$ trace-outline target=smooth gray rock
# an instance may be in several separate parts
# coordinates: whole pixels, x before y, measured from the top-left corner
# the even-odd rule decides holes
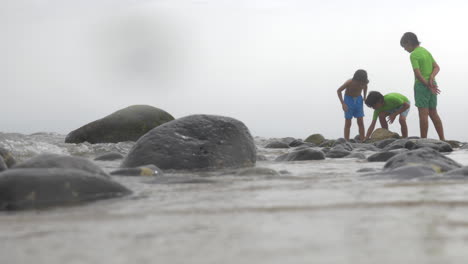
[[[125,168],[141,166],[147,164],[153,164],[164,170],[169,169],[183,170],[198,169],[215,169],[239,167],[250,167],[255,165],[256,159],[256,148],[252,137],[247,127],[241,122],[235,119],[227,117],[208,115],[192,115],[172,121],[155,128],[139,139],[123,161],[121,167]]]
[[[315,144],[315,145],[319,145],[323,143],[325,140],[325,138],[320,134],[315,134],[311,135],[304,140],[305,142],[309,142]]]
[[[268,160],[266,156],[264,155],[257,155],[256,160],[257,161],[267,161]]]
[[[51,206],[74,205],[79,203],[128,195],[132,192],[118,183],[106,178],[91,174],[81,170],[56,168],[48,169],[38,168],[18,169],[14,168],[0,173],[0,210],[38,209]]]
[[[306,143],[304,142],[303,141],[299,139],[297,139],[293,140],[293,141],[289,143],[289,147],[297,147],[302,145]],[[311,144],[315,146],[316,146],[315,144],[311,143],[309,144]]]
[[[413,145],[415,144],[409,141],[411,140],[405,139],[398,139],[394,141],[387,145],[383,148],[383,151],[388,151],[398,149],[402,149],[407,148],[411,149],[412,147],[409,145],[413,144]],[[407,143],[409,142],[410,142],[408,146]]]
[[[334,148],[338,146],[344,147],[342,148],[348,151],[353,151],[353,146],[343,138],[338,138],[340,139],[337,139],[334,143],[332,147]]]
[[[345,157],[348,158],[364,159],[366,159],[366,156],[362,153],[353,152],[347,156]]]
[[[452,146],[448,143],[443,141],[432,139],[412,139],[414,140],[409,140],[415,144],[410,148],[407,143],[406,147],[409,149],[414,149],[423,148],[428,147],[426,148],[431,148],[440,152],[452,152],[453,150]]]
[[[356,172],[360,173],[369,172],[377,172],[378,170],[374,168],[363,168],[356,171]]]
[[[374,143],[374,144],[377,148],[382,149],[384,148],[388,145],[396,141],[398,139],[394,138],[389,138],[387,139],[381,140]]]
[[[437,173],[446,172],[455,169],[459,168],[462,166],[455,161],[447,157],[435,150],[428,148],[422,148],[402,153],[395,156],[388,160],[384,167],[385,170],[392,170],[401,167],[409,165],[423,165],[432,167]]]
[[[376,152],[381,150],[372,144],[360,143],[352,143],[351,145],[354,151],[372,151]]]
[[[425,177],[431,177],[437,173],[431,166],[423,165],[404,165],[406,166],[399,167],[392,170],[386,170],[376,173],[371,173],[366,176],[370,176],[387,177],[397,179],[406,180]]]
[[[462,150],[467,150],[468,148],[468,143],[466,143],[459,148]]]
[[[385,151],[381,151],[383,152],[376,153],[368,157],[367,160],[370,162],[383,162],[387,161],[391,158],[398,154],[409,151],[406,149],[394,149],[396,150]]]
[[[344,148],[346,147],[342,145],[336,145],[336,146],[329,150],[326,155],[327,158],[342,158],[347,156],[351,154],[351,151],[350,151]]]
[[[111,152],[107,153],[100,155],[93,160],[100,161],[112,161],[120,159],[122,159],[125,157],[121,154],[116,152]]]
[[[110,176],[105,172],[97,165],[91,161],[87,159],[79,157],[69,156],[54,154],[41,154],[32,158],[16,165],[12,167],[16,169],[21,168],[53,168],[74,169],[81,170],[85,171],[89,173],[99,175],[107,178]]]
[[[142,166],[134,168],[123,168],[115,170],[111,172],[110,171],[110,175],[129,176],[161,176],[163,175],[163,171],[154,165],[150,164],[148,165]]]
[[[459,176],[468,177],[468,166],[466,166],[461,168],[452,170],[445,173],[444,176]]]
[[[13,156],[11,152],[4,148],[0,147],[0,155],[3,159],[5,164],[6,164],[7,168],[10,168],[16,164],[16,161]]]
[[[0,172],[5,170],[8,169],[8,168],[5,162],[4,161],[2,156],[0,156]]]
[[[274,141],[269,143],[264,147],[267,148],[289,148],[289,144],[288,144],[284,142],[278,141]]]
[[[69,133],[66,137],[65,142],[68,143],[77,143],[88,142],[92,144],[99,143],[114,143],[126,141],[136,141],[142,136],[152,129],[167,122],[174,120],[174,118],[168,113],[163,110],[147,105],[133,105],[113,113],[101,119],[94,121],[79,128]]]
[[[314,160],[321,160],[325,159],[325,155],[322,151],[313,149],[311,148],[306,148],[308,149],[303,149],[298,151],[294,151],[280,156],[274,161],[295,161]]]

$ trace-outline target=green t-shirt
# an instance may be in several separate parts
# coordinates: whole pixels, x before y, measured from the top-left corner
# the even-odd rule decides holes
[[[374,111],[373,120],[377,120],[378,117],[381,112],[386,112],[400,107],[405,103],[410,101],[404,95],[397,93],[390,93],[385,95],[384,96],[384,105],[380,108],[379,108]]]
[[[419,46],[413,50],[410,55],[410,59],[413,69],[419,69],[424,79],[428,80],[433,70],[433,64],[435,61],[430,52],[425,49],[425,48]],[[420,82],[416,77],[416,82]]]

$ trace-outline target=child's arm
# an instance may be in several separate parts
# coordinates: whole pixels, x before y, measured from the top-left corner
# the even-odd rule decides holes
[[[438,87],[436,83],[435,82],[435,78],[438,73],[439,73],[440,69],[439,65],[435,62],[433,64],[433,71],[431,75],[430,76],[429,81],[429,85],[431,89],[437,89],[438,91]]]
[[[410,109],[410,104],[407,102],[405,102],[399,110],[395,112],[390,115],[389,114],[388,121],[391,125],[392,124],[398,115],[402,113],[408,109],[409,107]]]
[[[369,85],[365,84],[363,91],[364,92],[363,101],[365,101],[367,96],[367,92],[368,86]]]
[[[343,85],[339,87],[337,91],[338,97],[342,105],[342,107],[343,111],[347,112],[348,111],[348,107],[347,106],[344,102],[342,94],[343,90],[345,90],[348,86],[351,80],[347,80]]]
[[[369,139],[371,135],[374,130],[376,123],[377,120],[373,120],[369,127],[367,131],[366,136],[364,141],[368,140]]]
[[[427,87],[429,88],[429,82],[426,80],[424,78],[421,73],[420,69],[419,68],[415,68],[414,71],[415,76],[417,79],[418,80],[422,83]]]

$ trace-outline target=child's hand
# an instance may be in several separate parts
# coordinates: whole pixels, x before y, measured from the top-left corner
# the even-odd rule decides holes
[[[436,94],[440,94],[441,91],[436,87],[432,88],[429,88],[432,93],[438,95]]]
[[[396,118],[397,114],[394,113],[392,114],[387,117],[387,121],[391,124],[393,123]]]
[[[348,106],[347,105],[343,103],[342,106],[342,108],[344,112],[348,112]]]

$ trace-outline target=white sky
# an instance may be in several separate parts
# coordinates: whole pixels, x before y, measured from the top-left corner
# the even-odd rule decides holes
[[[400,36],[407,31],[415,32],[424,46],[431,52],[441,67],[438,81],[442,93],[439,97],[439,110],[449,139],[468,140],[466,119],[463,114],[468,113],[468,95],[466,82],[468,54],[466,33],[468,1],[350,1],[340,0],[318,1],[296,0],[217,0],[194,1],[172,0],[161,1],[89,0],[0,0],[0,47],[1,131],[27,133],[51,131],[65,134],[76,128],[133,104],[149,104],[167,111],[177,118],[192,114],[214,114],[234,117],[244,122],[255,136],[304,138],[313,133],[321,133],[328,138],[342,137],[344,118],[335,90],[359,68],[367,69],[370,81],[369,88],[383,93],[398,92],[408,96],[413,103],[413,77],[408,54],[399,45]],[[412,105],[409,118],[410,135],[419,135],[417,109]],[[370,124],[372,112],[365,106],[365,126]],[[353,121],[352,135],[357,134],[357,126]],[[436,137],[432,124],[428,136]],[[399,126],[395,124],[391,128],[399,133]]]

